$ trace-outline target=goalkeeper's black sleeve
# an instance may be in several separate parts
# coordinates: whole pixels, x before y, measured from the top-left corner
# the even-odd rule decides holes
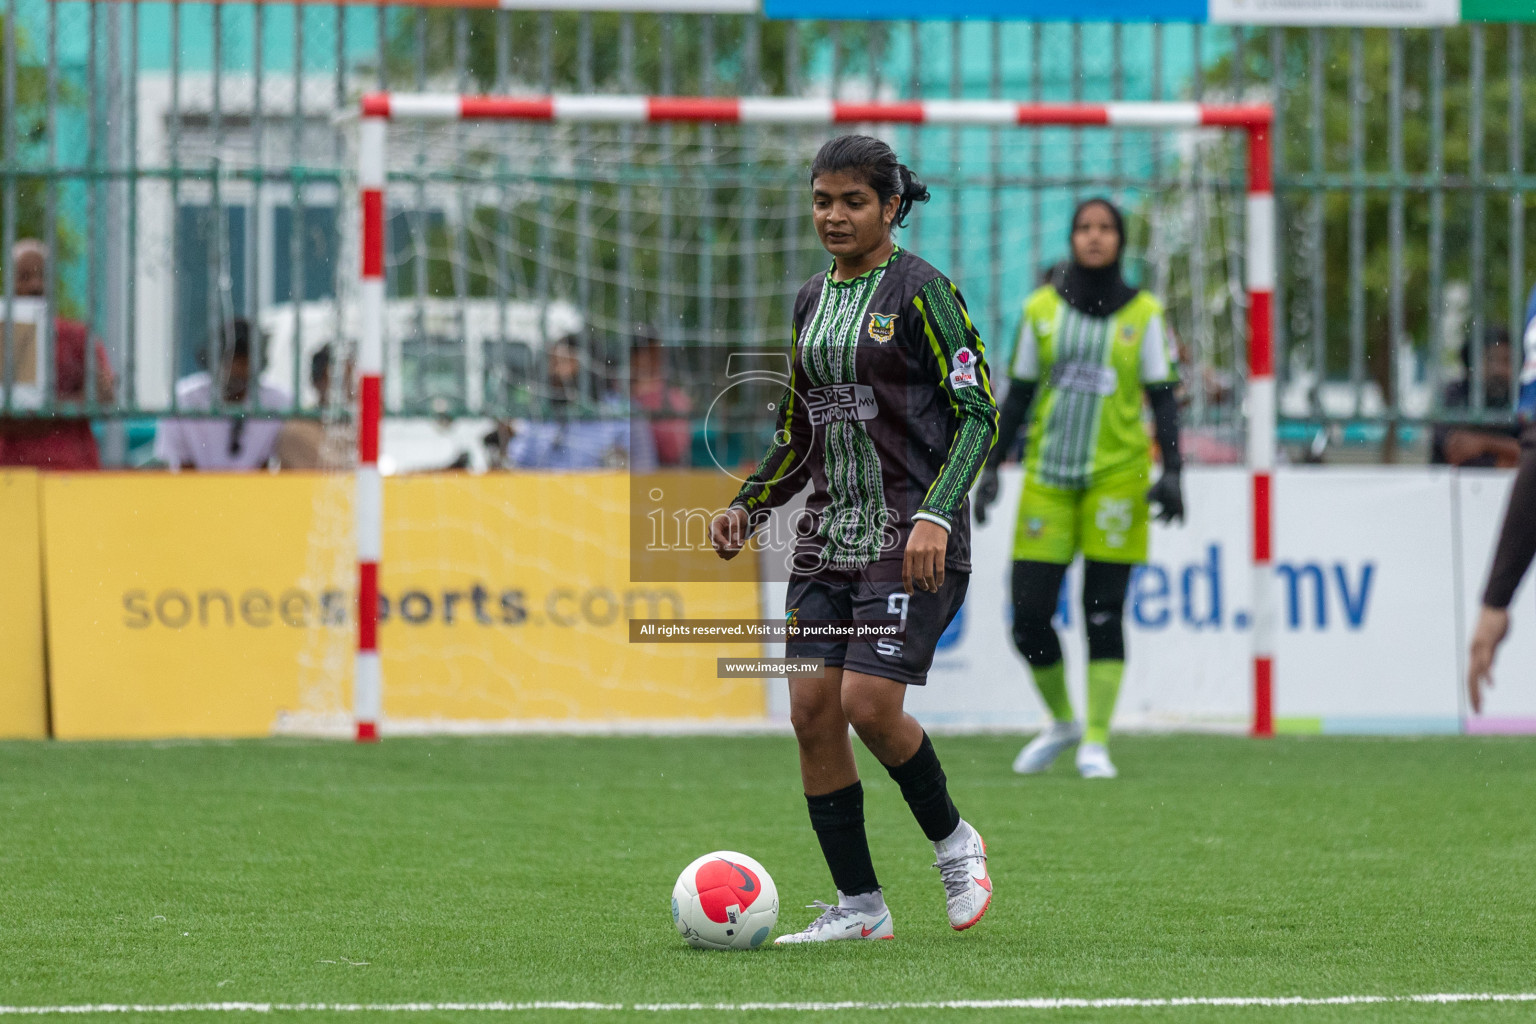
[[[1153,412],[1155,437],[1161,450],[1163,472],[1177,474],[1182,469],[1182,458],[1180,450],[1180,418],[1174,384],[1159,384],[1146,387],[1146,393]]]
[[[1026,421],[1037,390],[1037,382],[1014,379],[1010,383],[1009,390],[999,414],[998,434],[987,460],[987,468],[996,469],[1003,462],[1014,445],[1015,437]]]

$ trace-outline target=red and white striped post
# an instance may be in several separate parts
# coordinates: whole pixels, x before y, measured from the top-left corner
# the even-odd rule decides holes
[[[1248,187],[1246,226],[1246,285],[1249,302],[1249,358],[1247,459],[1251,476],[1252,576],[1253,711],[1252,734],[1260,738],[1273,736],[1273,665],[1275,626],[1272,572],[1273,536],[1273,472],[1275,461],[1276,392],[1272,332],[1272,296],[1275,280],[1275,214],[1271,175],[1270,123],[1249,126]]]
[[[384,293],[384,255],[385,119],[364,115],[360,125],[359,183],[361,204],[359,377],[358,450],[355,497],[358,576],[357,633],[353,705],[357,742],[376,742],[382,710],[382,680],[377,641],[379,601],[379,567],[382,551],[382,481],[378,466],[382,392]]]
[[[558,95],[512,97],[376,93],[362,98],[363,268],[363,432],[372,429],[373,455],[377,455],[378,377],[382,352],[384,123],[388,120],[532,120],[601,123],[687,122],[834,125],[885,123],[991,126],[1094,125],[1128,127],[1211,127],[1246,130],[1249,143],[1246,255],[1249,316],[1248,460],[1252,482],[1252,541],[1251,614],[1254,696],[1253,735],[1268,736],[1273,732],[1273,604],[1271,596],[1272,500],[1276,408],[1271,327],[1271,301],[1274,282],[1275,221],[1270,168],[1271,107],[1264,105],[1213,105],[1179,102],[1128,102],[1101,104],[1020,103],[1002,100],[932,100],[897,102],[863,102],[771,97],[677,97]],[[376,595],[379,517],[378,473],[365,454],[360,466],[358,490],[361,593]],[[376,600],[360,611],[357,706],[359,738],[374,735],[380,706],[377,653],[373,646]],[[370,414],[367,391],[370,371],[374,389]],[[364,545],[365,530],[373,530],[368,546]],[[364,552],[372,554],[371,572]]]

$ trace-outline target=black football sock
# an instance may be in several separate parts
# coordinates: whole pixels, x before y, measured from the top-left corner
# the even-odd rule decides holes
[[[894,767],[887,765],[886,769],[891,778],[898,784],[918,823],[929,840],[938,842],[951,836],[960,823],[960,816],[948,793],[946,777],[926,731],[917,752],[903,764]]]
[[[879,891],[880,887],[873,866],[865,830],[863,807],[864,803],[862,783],[856,782],[850,786],[828,794],[806,797],[811,821],[837,889],[843,895],[852,896]]]

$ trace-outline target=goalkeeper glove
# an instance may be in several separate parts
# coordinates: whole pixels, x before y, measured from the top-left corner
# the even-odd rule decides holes
[[[1160,507],[1156,517],[1158,521],[1166,523],[1184,520],[1185,512],[1179,472],[1164,472],[1157,482],[1147,492],[1147,503]]]

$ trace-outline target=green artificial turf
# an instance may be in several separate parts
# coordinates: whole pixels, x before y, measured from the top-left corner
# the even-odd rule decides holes
[[[783,905],[779,931],[801,927],[813,916],[801,905],[834,896],[800,794],[793,741],[779,737],[398,739],[371,747],[300,741],[163,744],[0,744],[0,1007],[111,1003],[597,1001],[601,1002],[900,1001],[1037,997],[1324,996],[1536,991],[1536,742],[1493,738],[1378,739],[1124,736],[1114,742],[1120,780],[1084,783],[1065,762],[1043,778],[1010,773],[1017,737],[937,738],[958,806],[987,838],[997,898],[982,924],[962,935],[949,930],[931,852],[893,785],[873,761],[862,759],[870,837],[896,927],[896,940],[714,954],[686,948],[670,922],[669,897],[677,872],[699,853],[734,848],[758,858],[774,877]],[[1508,1021],[1536,1018],[1536,1005],[868,1011],[861,1020]],[[829,1019],[781,1010],[764,1013],[433,1013],[389,1015],[393,1021]],[[185,1013],[160,1019],[246,1021],[248,1015]],[[357,1021],[368,1015],[308,1012],[287,1019]]]

